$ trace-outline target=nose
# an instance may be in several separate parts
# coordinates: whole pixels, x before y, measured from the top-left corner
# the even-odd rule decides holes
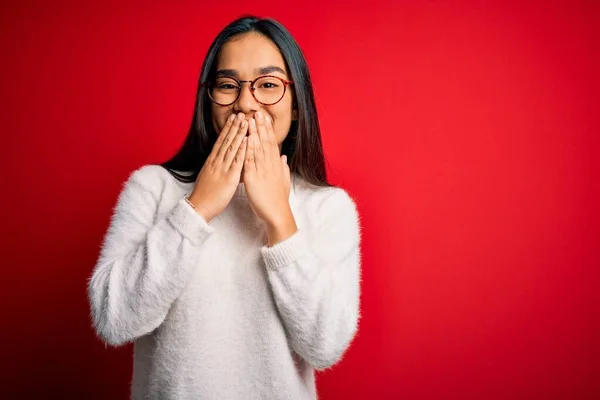
[[[246,114],[254,112],[259,109],[259,103],[255,99],[251,91],[250,84],[246,82],[242,82],[240,90],[240,94],[237,100],[234,104],[234,110],[237,112],[242,112]]]

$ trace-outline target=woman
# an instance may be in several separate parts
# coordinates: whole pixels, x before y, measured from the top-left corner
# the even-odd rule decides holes
[[[324,370],[339,361],[355,335],[359,318],[360,272],[360,226],[355,204],[345,190],[328,185],[314,98],[306,62],[299,47],[287,30],[274,20],[245,17],[232,22],[214,39],[203,65],[192,126],[180,151],[163,165],[147,165],[133,172],[122,190],[88,288],[94,328],[105,343],[116,346],[134,341],[134,371],[131,391],[133,399],[316,399],[314,370]]]

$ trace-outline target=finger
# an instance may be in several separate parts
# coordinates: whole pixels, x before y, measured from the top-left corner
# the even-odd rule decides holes
[[[223,137],[220,144],[217,154],[217,159],[223,161],[228,151],[232,151],[229,148],[232,142],[237,136],[241,127],[241,125],[244,120],[244,114],[239,113],[234,116],[232,124],[229,130]]]
[[[250,123],[248,131],[249,133],[248,138],[253,137],[254,163],[256,163],[256,157],[257,153],[262,155],[262,151],[256,151],[260,149],[260,142],[258,138],[258,131],[257,127],[256,114],[250,121]],[[250,140],[248,140],[249,144]]]
[[[273,126],[271,118],[267,116],[266,119],[266,125],[268,141],[268,147],[270,147],[270,152],[272,156],[275,159],[280,157],[279,147],[278,146]]]
[[[284,178],[285,176],[286,185],[291,186],[291,175],[289,166],[287,162],[287,157],[288,156],[284,155],[282,156],[281,156]]]
[[[224,160],[226,152],[228,151],[228,147],[239,132],[240,127],[241,129],[241,124],[244,120],[244,113],[239,113],[235,118],[232,126],[229,131],[225,136],[220,145],[218,152],[217,159],[220,160]]]
[[[234,157],[231,165],[230,169],[237,172],[237,173],[241,172],[242,168],[243,168],[246,154],[247,146],[247,141],[248,137],[244,136]]]
[[[227,147],[227,149],[224,155],[223,163],[226,168],[229,168],[231,163],[236,155],[239,147],[246,134],[248,127],[248,121],[245,120],[241,122],[240,127],[237,132],[233,140]]]
[[[291,179],[292,181],[291,174],[291,170],[290,165],[288,162],[287,155],[285,161],[285,172],[287,180],[288,186],[288,188],[291,184]]]
[[[265,157],[264,156],[263,147],[259,137],[258,130],[257,133],[253,134],[253,138],[254,150],[254,161],[256,165],[256,169],[262,168],[264,161]]]
[[[257,127],[256,122],[256,115],[255,117],[250,119],[250,123],[248,131],[249,135],[258,135]]]
[[[233,114],[228,117],[225,125],[219,134],[215,143],[207,159],[207,162],[211,161],[217,157],[220,148],[226,136],[233,125],[236,116]]]
[[[229,132],[235,120],[236,115],[232,113],[228,118],[225,125],[219,134],[215,143],[213,150],[215,154],[218,154],[218,151],[222,143]]]
[[[251,135],[247,137],[246,150],[245,158],[244,167],[245,172],[248,173],[252,172],[256,170],[255,154],[257,135]]]
[[[284,170],[285,171],[286,171],[288,176],[289,176],[290,170],[289,166],[287,162],[287,157],[288,156],[284,155],[282,156],[281,157],[282,163]]]
[[[266,117],[261,111],[256,113],[257,120],[258,140],[259,138],[261,148],[260,154],[257,148],[257,153],[256,157],[259,163],[266,159],[270,161],[270,146],[268,146],[268,135],[266,125]]]

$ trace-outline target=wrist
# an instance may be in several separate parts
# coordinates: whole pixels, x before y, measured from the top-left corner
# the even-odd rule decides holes
[[[208,223],[213,218],[209,212],[207,212],[206,208],[200,201],[193,197],[193,193],[189,195],[186,195],[184,198],[185,200],[191,208],[192,208]]]
[[[265,223],[266,232],[268,241],[267,245],[271,247],[276,244],[287,239],[297,232],[298,229],[293,215],[290,209],[289,213],[282,214],[279,218],[275,218]]]
[[[294,220],[293,213],[289,201],[274,201],[269,209],[267,213],[265,213],[260,216],[265,226],[270,228],[275,229],[289,223],[290,220]]]

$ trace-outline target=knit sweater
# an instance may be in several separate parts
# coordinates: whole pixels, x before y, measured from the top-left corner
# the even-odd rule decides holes
[[[294,174],[289,202],[299,230],[290,237],[268,248],[264,224],[253,213],[242,182],[224,211],[208,223],[183,198],[195,185],[179,182],[161,166],[145,165],[131,174],[120,192],[97,262],[88,284],[91,317],[96,334],[108,345],[118,346],[134,342],[133,375],[131,386],[131,399],[223,400],[282,399],[317,399],[314,371],[329,368],[341,359],[356,333],[359,319],[360,275],[360,224],[355,203],[345,190],[338,188],[315,188]]]

